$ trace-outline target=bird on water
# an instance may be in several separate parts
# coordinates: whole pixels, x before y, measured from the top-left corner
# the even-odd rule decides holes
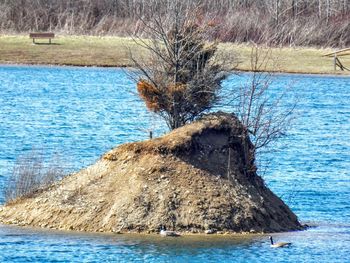
[[[160,227],[160,235],[163,236],[168,236],[177,237],[181,235],[179,234],[174,231],[172,231],[166,230],[166,227],[162,225]]]
[[[292,244],[289,242],[282,242],[274,243],[273,238],[271,235],[269,238],[271,243],[270,247],[275,248],[289,247]]]

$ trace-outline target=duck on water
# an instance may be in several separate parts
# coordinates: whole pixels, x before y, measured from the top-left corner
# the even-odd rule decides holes
[[[271,243],[270,247],[273,248],[280,248],[287,247],[291,246],[291,243],[289,242],[282,242],[274,243],[273,238],[271,235],[269,238]]]
[[[166,230],[166,227],[162,225],[160,227],[160,235],[163,236],[169,236],[176,237],[180,236],[180,234],[174,231]]]

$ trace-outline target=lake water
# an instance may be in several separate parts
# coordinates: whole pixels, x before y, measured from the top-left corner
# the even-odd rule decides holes
[[[272,96],[288,86],[299,99],[296,111],[297,117],[289,135],[276,145],[276,150],[260,157],[260,162],[269,164],[263,176],[268,186],[290,206],[302,222],[315,226],[306,231],[276,234],[275,240],[294,242],[290,249],[270,249],[267,236],[229,237],[183,237],[172,239],[149,236],[96,234],[53,231],[0,225],[0,262],[194,262],[350,262],[350,77],[294,75],[278,75],[272,86]],[[156,135],[161,135],[166,130],[163,122],[147,112],[143,104],[133,92],[133,84],[122,69],[50,67],[0,66],[0,189],[4,187],[17,157],[36,149],[43,151],[49,158],[57,155],[67,171],[73,171],[92,163],[106,151],[121,143],[146,139],[150,128],[155,130]],[[224,89],[235,87],[249,79],[249,73],[238,76],[234,75],[224,83]],[[1,194],[0,203],[5,202]]]

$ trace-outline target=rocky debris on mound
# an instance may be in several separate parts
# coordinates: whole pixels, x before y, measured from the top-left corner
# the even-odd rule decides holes
[[[244,128],[234,115],[222,113],[206,115],[200,120],[175,130],[162,137],[147,141],[124,144],[103,155],[97,163],[75,174],[68,176],[47,189],[28,198],[19,199],[2,207],[0,211],[0,221],[4,223],[83,231],[116,232],[158,232],[161,225],[169,229],[183,232],[200,233],[215,231],[228,232],[277,232],[303,229],[297,218],[285,203],[269,190],[257,174],[252,153],[253,147]]]

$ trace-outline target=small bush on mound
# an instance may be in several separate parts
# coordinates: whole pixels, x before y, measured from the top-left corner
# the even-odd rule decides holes
[[[137,54],[131,54],[130,58],[133,62],[136,69],[137,90],[140,97],[145,103],[148,109],[163,118],[170,130],[178,128],[198,118],[202,113],[206,113],[218,103],[220,99],[219,94],[223,80],[227,77],[228,64],[223,63],[216,52],[218,47],[216,42],[208,44],[208,34],[213,28],[207,25],[202,25],[193,15],[199,7],[195,6],[190,10],[181,1],[175,0],[169,7],[169,17],[162,19],[157,13],[151,18],[150,22],[142,20],[143,25],[147,30],[150,41],[146,45],[141,35],[135,36],[135,43],[149,51],[149,59],[145,61],[142,57],[137,58]]]
[[[25,155],[18,158],[14,166],[13,171],[8,180],[7,184],[4,189],[4,193],[6,202],[10,202],[18,198],[25,197],[29,197],[41,189],[42,189],[63,178],[64,174],[64,170],[60,167],[59,162],[57,158],[49,163],[45,163],[45,160],[43,154],[33,151]]]

